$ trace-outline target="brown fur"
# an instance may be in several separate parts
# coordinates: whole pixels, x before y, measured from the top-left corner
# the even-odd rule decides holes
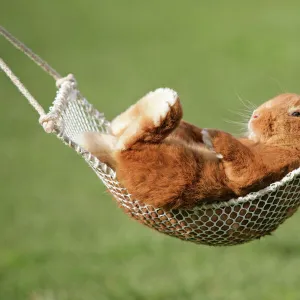
[[[182,120],[182,110],[178,97],[175,103],[171,105],[167,114],[161,118],[160,123],[155,125],[153,116],[149,112],[150,100],[145,97],[112,122],[112,135],[115,140],[108,152],[106,143],[103,156],[98,148],[99,143],[92,143],[93,138],[100,141],[106,136],[97,134],[84,140],[85,148],[116,169],[118,180],[126,187],[133,197],[145,203],[158,207],[176,208],[183,207],[192,207],[203,201],[211,201],[226,200],[258,190],[281,178],[292,170],[300,166],[300,117],[290,115],[300,110],[300,96],[293,94],[282,94],[267,102],[254,111],[253,115],[249,122],[249,135],[243,138],[238,139],[223,131],[199,128]],[[118,131],[116,124],[120,125]]]

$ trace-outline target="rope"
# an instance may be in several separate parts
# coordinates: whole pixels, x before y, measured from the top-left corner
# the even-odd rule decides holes
[[[161,208],[156,208],[133,199],[131,194],[118,182],[116,172],[76,144],[74,140],[77,134],[92,130],[104,132],[109,131],[109,122],[80,95],[74,78],[71,74],[63,78],[54,70],[24,45],[10,35],[7,31],[0,27],[0,34],[4,35],[14,46],[23,52],[55,79],[58,90],[57,94],[49,113],[45,114],[44,110],[0,57],[0,67],[40,115],[40,122],[46,132],[54,132],[63,142],[71,147],[85,159],[116,199],[121,208],[132,217],[142,223],[158,231],[184,240],[202,244],[218,246],[239,244],[259,238],[273,231],[296,211],[300,204],[300,167],[290,173],[280,181],[273,183],[264,189],[227,202],[222,201],[214,204],[204,204],[192,209],[165,210]]]
[[[34,108],[39,114],[40,116],[44,116],[45,114],[45,112],[43,108],[42,107],[21,82],[18,77],[14,74],[5,62],[0,57],[0,67],[9,78],[12,82],[18,89],[21,93],[28,101]]]
[[[55,80],[61,79],[61,75],[46,62],[20,41],[9,33],[6,29],[1,26],[0,27],[0,34],[6,38],[14,47],[21,51],[25,54],[40,67],[47,73]]]
[[[0,67],[27,100],[38,113],[40,116],[39,122],[47,133],[55,132],[57,128],[56,127],[56,123],[58,119],[60,110],[65,106],[68,101],[69,96],[73,91],[76,87],[76,81],[73,75],[70,74],[64,78],[46,62],[25,45],[16,38],[9,33],[6,29],[0,26],[0,34],[4,36],[13,46],[21,51],[25,54],[35,63],[47,73],[56,81],[56,85],[59,90],[55,99],[54,104],[50,112],[46,114],[42,106],[38,102],[30,93],[15,74],[12,71],[6,63],[0,57]]]
[[[59,89],[51,110],[47,115],[42,106],[38,102],[30,93],[15,74],[12,71],[4,61],[0,57],[0,67],[18,89],[21,93],[38,113],[40,116],[39,122],[47,133],[53,133],[56,129],[56,122],[59,116],[59,112],[62,111],[63,107],[67,104],[69,96],[76,88],[76,81],[73,75],[71,74],[63,78],[57,79],[56,84]]]

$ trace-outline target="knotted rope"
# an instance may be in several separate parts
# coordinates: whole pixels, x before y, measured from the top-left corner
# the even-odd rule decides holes
[[[61,76],[58,72],[53,69],[50,65],[37,55],[30,49],[17,39],[8,32],[7,30],[0,26],[0,34],[4,36],[10,43],[25,54],[55,80],[56,80],[56,85],[59,90],[58,91],[55,99],[48,115],[43,108],[22,83],[18,77],[14,74],[10,68],[4,61],[1,57],[0,60],[0,67],[18,89],[21,93],[28,101],[31,106],[37,111],[40,116],[39,121],[42,126],[47,133],[51,133],[56,131],[56,126],[55,121],[57,118],[57,112],[61,110],[61,107],[65,105],[69,94],[72,87],[76,87],[77,83],[73,75],[71,74],[63,78]]]
[[[43,60],[23,44],[9,34],[5,29],[0,27],[0,33],[17,48],[31,58],[34,62],[55,79],[58,89],[53,105],[47,114],[38,102],[28,91],[0,57],[0,67],[40,115],[40,122],[48,133],[52,132],[65,143],[81,155],[113,195],[121,208],[134,219],[145,225],[165,234],[184,240],[207,245],[234,245],[244,243],[261,237],[273,231],[296,211],[300,204],[300,167],[287,175],[282,180],[273,183],[264,189],[230,201],[202,204],[189,210],[183,209],[165,210],[147,205],[132,197],[125,188],[118,182],[115,171],[75,143],[77,134],[89,131],[109,132],[110,123],[105,119],[104,114],[96,110],[80,93],[73,75],[63,78]]]

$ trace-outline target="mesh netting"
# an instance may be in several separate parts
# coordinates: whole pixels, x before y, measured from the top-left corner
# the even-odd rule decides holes
[[[107,132],[110,123],[104,119],[104,115],[96,110],[82,97],[77,89],[75,80],[71,74],[62,79],[59,74],[37,55],[0,26],[0,34],[29,57],[39,66],[55,79],[60,87],[52,107],[47,115],[39,104],[0,57],[0,67],[41,116],[40,120],[46,132],[56,132],[57,136],[83,157],[110,191],[123,211],[141,223],[158,231],[180,239],[200,244],[215,245],[234,245],[244,243],[259,238],[272,232],[298,209],[300,202],[300,168],[292,172],[279,181],[258,192],[250,194],[244,197],[224,202],[216,202],[212,204],[203,204],[190,210],[179,209],[167,211],[163,209],[150,206],[132,198],[126,189],[117,181],[115,172],[79,146],[74,142],[77,134],[89,131],[96,131]]]
[[[224,202],[216,202],[212,204],[204,204],[191,210],[179,209],[167,211],[163,209],[150,206],[132,198],[125,188],[117,181],[115,172],[96,158],[77,145],[74,141],[77,134],[88,131],[99,131],[106,132],[110,122],[105,120],[104,115],[93,108],[74,88],[69,93],[68,98],[64,105],[51,112],[56,115],[57,136],[82,155],[114,197],[121,208],[130,216],[145,225],[165,234],[184,240],[196,243],[216,246],[241,244],[259,238],[272,232],[296,211],[300,203],[300,169],[293,171],[280,181],[272,184],[267,188],[255,193],[250,194],[244,197]]]

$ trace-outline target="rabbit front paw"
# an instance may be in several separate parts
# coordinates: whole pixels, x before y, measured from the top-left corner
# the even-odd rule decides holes
[[[202,132],[202,138],[203,142],[206,147],[206,148],[215,153],[217,158],[222,159],[223,159],[223,155],[221,153],[217,153],[217,152],[214,146],[213,140],[216,135],[217,135],[217,131],[216,130],[208,129],[203,129]]]

